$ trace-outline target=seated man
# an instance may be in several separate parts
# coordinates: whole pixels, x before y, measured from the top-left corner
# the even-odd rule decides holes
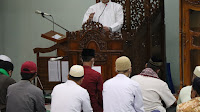
[[[68,74],[68,79],[66,82],[55,86],[51,95],[52,97],[51,108],[51,112],[82,112],[80,111],[87,112],[93,112],[90,102],[89,94],[88,94],[87,90],[81,87],[80,84],[82,83],[84,75],[84,70],[82,66],[78,65],[73,65],[70,69],[69,76]]]
[[[178,99],[177,104],[183,103],[188,101],[191,100],[191,95],[192,85],[184,87],[183,87],[180,92],[179,95]],[[192,83],[193,81],[193,79],[196,77],[200,77],[200,66],[196,66],[194,71],[193,74]]]
[[[151,112],[155,110],[157,110],[161,112],[166,112],[166,110],[163,106],[163,105],[161,101],[163,100],[167,108],[174,104],[176,100],[176,99],[171,92],[168,87],[167,83],[163,81],[160,79],[159,78],[157,74],[158,74],[160,70],[160,65],[161,67],[162,63],[160,59],[156,57],[152,57],[145,66],[145,68],[141,73],[137,75],[132,77],[131,79],[139,83],[140,85],[143,97],[144,105],[145,112]]]
[[[7,96],[7,103],[6,112],[46,112],[45,106],[44,97],[43,93],[41,89],[31,84],[31,82],[37,75],[37,67],[35,63],[31,61],[26,61],[21,67],[21,72],[22,80],[16,83],[11,85],[8,87]]]
[[[191,97],[192,99],[186,102],[182,103],[177,106],[177,112],[200,112],[200,78],[198,77],[196,77],[193,82],[192,84],[192,88]]]
[[[6,100],[7,90],[8,86],[15,83],[15,79],[14,81],[11,77],[12,73],[14,67],[12,63],[8,61],[0,61],[0,111],[2,112],[6,112]],[[0,59],[2,59],[1,57]]]
[[[124,20],[123,7],[119,4],[112,2],[110,1],[112,0],[100,0],[102,1],[90,7],[89,8],[85,14],[83,20],[83,24],[87,21],[91,21],[100,22],[104,27],[102,28],[106,31],[115,32],[121,32],[121,30],[123,23]]]
[[[122,56],[117,59],[115,63],[116,70],[118,74],[114,77],[106,81],[103,85],[103,104],[104,112],[144,112],[142,96],[140,88],[138,83],[134,81],[132,81],[129,77],[132,71],[131,62],[126,56]]]

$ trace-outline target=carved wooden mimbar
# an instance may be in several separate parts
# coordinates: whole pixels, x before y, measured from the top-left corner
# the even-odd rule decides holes
[[[57,50],[58,56],[65,56],[64,60],[69,61],[69,65],[70,67],[75,64],[82,64],[81,59],[81,52],[83,48],[90,48],[95,49],[96,53],[95,58],[95,66],[101,66],[101,71],[104,81],[111,78],[116,75],[115,68],[115,61],[119,56],[124,55],[128,56],[131,60],[133,70],[132,75],[140,73],[144,67],[145,64],[151,56],[155,53],[161,55],[164,63],[165,63],[165,40],[164,33],[165,29],[164,24],[164,0],[115,0],[114,2],[120,3],[123,7],[124,13],[125,18],[121,33],[104,32],[102,24],[95,22],[88,22],[82,25],[82,29],[77,31],[69,32],[66,33],[66,37],[60,40],[56,40],[55,39],[56,44],[48,48],[35,48],[34,51],[37,55],[37,61],[38,71],[40,75],[40,78],[43,83],[45,89],[51,89],[60,82],[48,82],[48,64],[47,62],[50,57],[44,57],[40,56],[40,53],[47,53],[52,51]],[[163,66],[163,73],[161,77],[165,81],[165,66]],[[52,34],[52,32],[49,32],[42,35],[43,38],[48,36]],[[50,39],[49,40],[55,41]]]

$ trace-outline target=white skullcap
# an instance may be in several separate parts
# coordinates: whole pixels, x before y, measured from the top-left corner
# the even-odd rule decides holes
[[[196,66],[194,72],[193,73],[198,77],[200,77],[200,66]]]
[[[131,68],[131,62],[129,58],[125,56],[122,56],[118,58],[115,63],[116,65],[116,70],[119,71],[123,71],[127,70]]]
[[[84,68],[80,65],[73,65],[70,69],[70,70],[69,74],[74,77],[83,77],[84,75]]]
[[[11,60],[8,56],[4,55],[0,55],[0,60],[7,61],[11,62]]]

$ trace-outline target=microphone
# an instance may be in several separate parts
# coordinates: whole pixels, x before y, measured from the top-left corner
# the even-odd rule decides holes
[[[99,21],[99,20],[105,9],[107,5],[108,4],[106,4],[103,10],[98,19],[98,23]]]
[[[58,57],[56,58],[50,58],[50,61],[56,61],[64,58],[62,57]]]
[[[43,11],[36,10],[35,13],[37,14],[41,14],[43,17],[43,15],[48,16],[52,16],[50,14],[42,12]]]

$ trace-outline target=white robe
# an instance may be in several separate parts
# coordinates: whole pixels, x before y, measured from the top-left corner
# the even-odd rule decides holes
[[[150,77],[140,75],[136,75],[131,78],[131,79],[139,83],[139,85],[140,85],[143,97],[144,105],[145,112],[152,112],[154,110],[159,110],[161,112],[166,112],[166,110],[163,106],[161,102],[162,99],[166,105],[167,108],[171,106],[176,100],[176,99],[171,92],[168,87],[167,83],[161,80],[156,78]]]
[[[192,85],[188,86],[187,86],[181,89],[181,91],[180,91],[177,103],[177,105],[181,103],[187,102],[187,101],[191,100],[191,95]]]
[[[137,82],[133,81],[129,78],[123,74],[119,74],[114,77],[106,81],[103,85],[103,104],[104,112],[144,112],[142,94],[139,85]]]
[[[51,112],[81,112],[82,109],[83,111],[84,112],[93,112],[93,110],[91,106],[89,95],[86,89],[83,88],[77,84],[74,81],[70,80],[66,81],[66,82],[55,86],[51,95],[52,99],[51,104]]]
[[[124,17],[123,11],[123,7],[119,4],[112,2],[109,1],[107,4],[107,5],[101,2],[98,3],[89,7],[89,8],[85,14],[83,20],[84,21],[81,23],[85,23],[88,19],[90,14],[94,12],[95,12],[93,19],[93,21],[98,22],[99,22],[104,26],[110,27],[112,30],[112,32],[121,32],[121,29],[123,25]]]

